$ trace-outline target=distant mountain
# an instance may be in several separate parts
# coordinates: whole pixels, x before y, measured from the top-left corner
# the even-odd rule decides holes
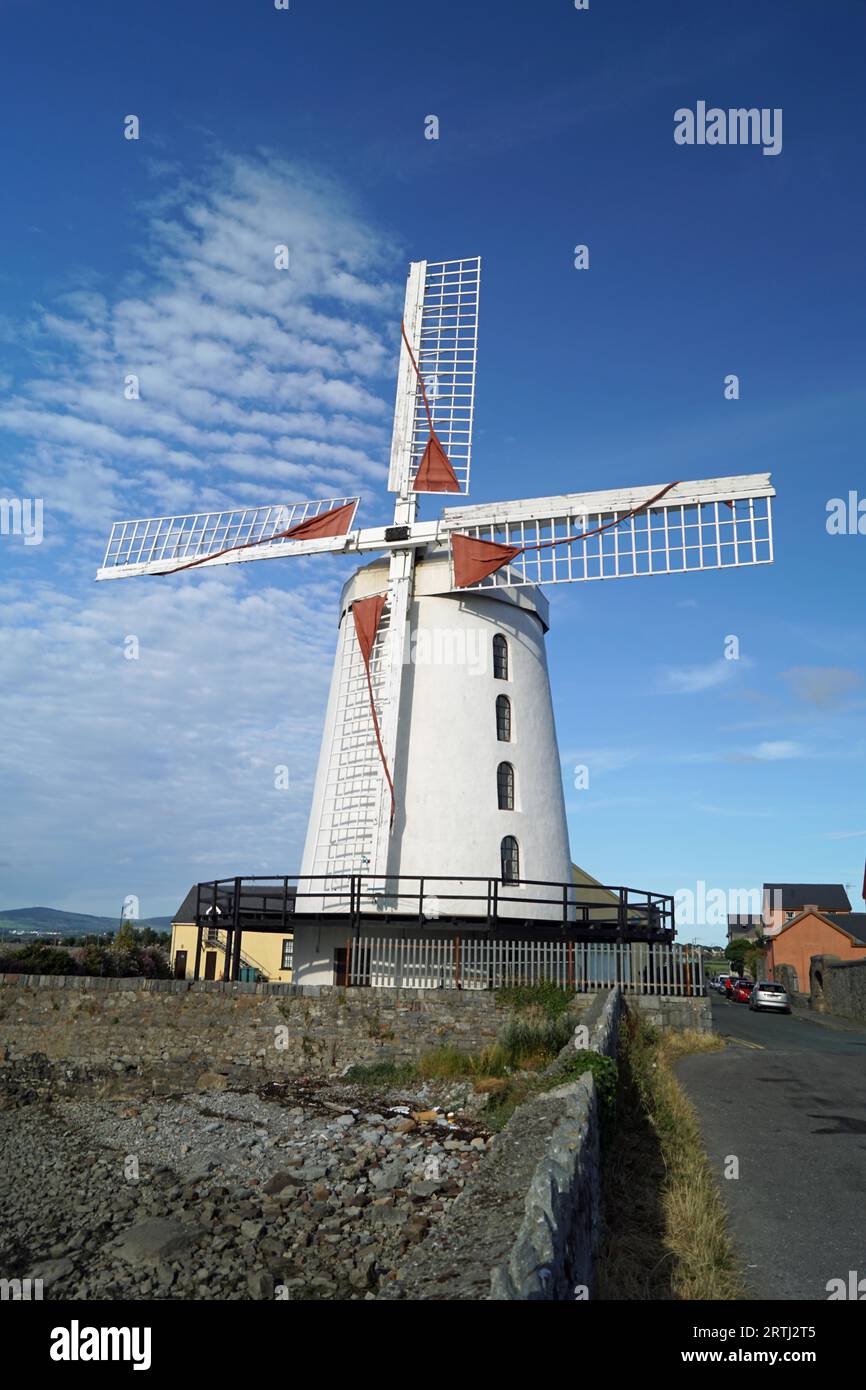
[[[119,919],[41,907],[31,907],[0,911],[0,930],[36,932],[40,934],[57,934],[70,935],[101,934],[111,931],[116,932],[119,926]],[[156,917],[148,919],[138,919],[133,923],[137,928],[149,927],[156,931],[170,931],[172,918],[168,917]]]

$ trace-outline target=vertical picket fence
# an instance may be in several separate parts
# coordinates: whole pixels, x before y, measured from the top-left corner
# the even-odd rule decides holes
[[[469,936],[446,939],[433,937],[405,938],[362,937],[348,945],[347,979],[350,986],[391,987],[427,989],[489,989],[549,982],[582,994],[618,986],[627,992],[651,995],[698,996],[705,994],[702,958],[683,944],[506,940],[491,940]]]

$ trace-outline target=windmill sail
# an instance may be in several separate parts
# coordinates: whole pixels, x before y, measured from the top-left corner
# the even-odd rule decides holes
[[[404,496],[410,492],[469,491],[477,349],[480,257],[442,262],[416,262],[411,266],[407,287],[388,488]],[[434,444],[434,468],[429,468],[431,435],[437,442],[453,470],[454,485],[449,487]]]
[[[95,577],[100,580],[167,573],[195,567],[345,549],[360,499],[355,497],[312,501],[167,517],[136,519],[113,524],[102,566]]]
[[[459,554],[461,576],[455,578],[455,587],[479,588],[623,578],[771,563],[773,558],[772,499],[775,493],[767,473],[674,484],[567,495],[444,510],[441,525],[448,533],[480,542],[472,556],[478,578],[460,583],[472,571]],[[459,552],[468,549],[458,541]]]

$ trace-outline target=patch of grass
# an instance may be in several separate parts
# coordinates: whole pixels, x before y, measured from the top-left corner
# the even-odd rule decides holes
[[[599,1261],[599,1297],[622,1300],[734,1300],[745,1296],[740,1269],[727,1232],[727,1215],[704,1150],[695,1112],[671,1070],[672,1062],[689,1052],[715,1050],[724,1046],[718,1038],[694,1032],[657,1032],[632,1015],[623,1020],[620,1039],[620,1085],[617,1093],[615,1126],[603,1162],[604,1207],[607,1227]]]
[[[544,1093],[575,1081],[588,1071],[592,1073],[599,1093],[603,1136],[612,1125],[616,1092],[617,1064],[613,1059],[591,1051],[577,1051],[566,1062],[549,1075],[540,1075],[524,1070],[502,1080],[500,1086],[491,1089],[491,1097],[485,1112],[485,1120],[493,1130],[501,1130],[518,1107],[533,1096]]]
[[[573,1018],[568,1013],[550,1017],[540,1006],[532,1006],[519,1013],[507,1022],[498,1039],[498,1050],[506,1065],[514,1069],[541,1069],[554,1059],[572,1036],[574,1028]]]
[[[444,1046],[421,1054],[417,1062],[416,1073],[420,1080],[443,1080],[458,1079],[478,1074],[481,1066],[481,1058],[462,1052],[455,1047]]]
[[[374,1088],[404,1086],[425,1081],[471,1079],[477,1091],[488,1091],[499,1099],[512,1089],[515,1096],[524,1094],[524,1083],[518,1079],[525,1074],[543,1071],[556,1057],[572,1036],[574,994],[551,984],[545,983],[532,986],[519,986],[497,991],[497,1002],[513,1010],[495,1043],[474,1056],[447,1044],[421,1053],[415,1061],[406,1063],[378,1062],[353,1066],[345,1075],[349,1082]],[[382,1037],[377,1018],[369,1026],[371,1036]]]
[[[409,1063],[399,1063],[382,1061],[370,1064],[360,1064],[350,1067],[343,1078],[350,1083],[377,1088],[398,1087],[411,1084],[417,1079],[416,1065]]]
[[[536,984],[502,987],[494,992],[497,1005],[519,1011],[531,1010],[539,1011],[553,1021],[569,1011],[574,1004],[575,998],[574,992],[560,987],[551,982],[540,982]]]

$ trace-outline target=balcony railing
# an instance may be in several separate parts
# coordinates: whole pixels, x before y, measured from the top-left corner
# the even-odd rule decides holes
[[[374,920],[429,927],[472,924],[478,927],[512,927],[523,921],[530,925],[606,931],[621,939],[673,940],[675,925],[673,896],[643,890],[524,879],[512,884],[493,877],[410,875],[333,874],[279,878],[259,876],[208,881],[197,885],[196,922],[204,927],[246,931],[289,931],[297,920],[341,920],[357,930]]]

